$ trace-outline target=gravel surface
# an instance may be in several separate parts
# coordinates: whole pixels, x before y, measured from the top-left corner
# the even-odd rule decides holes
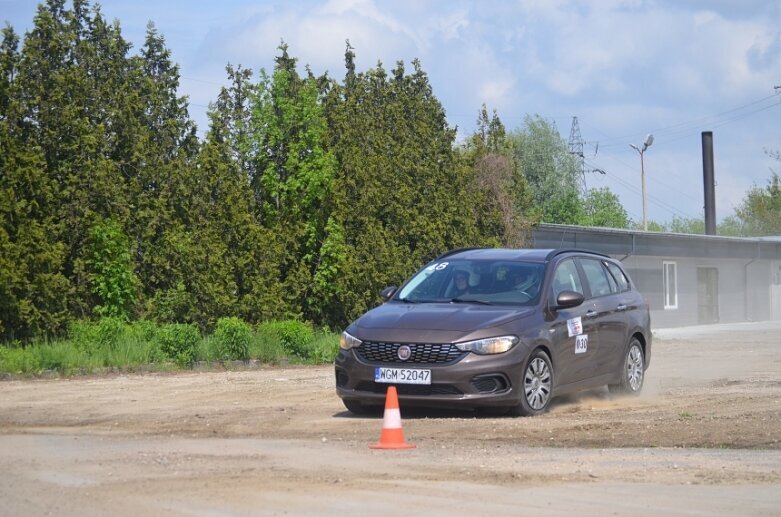
[[[604,388],[556,400],[549,414],[534,418],[487,417],[470,413],[402,410],[405,436],[417,449],[379,452],[367,447],[379,439],[382,416],[356,417],[346,411],[334,391],[332,367],[256,368],[240,371],[206,371],[30,380],[5,380],[0,385],[0,515],[106,515],[342,514],[353,513],[431,515],[518,513],[601,515],[716,514],[781,515],[781,322],[656,330],[652,361],[641,397],[614,398]]]

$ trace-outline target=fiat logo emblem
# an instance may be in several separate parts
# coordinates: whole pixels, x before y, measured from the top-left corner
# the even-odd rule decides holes
[[[411,349],[408,345],[403,345],[398,348],[398,350],[397,354],[400,360],[405,361],[409,359],[411,355]]]

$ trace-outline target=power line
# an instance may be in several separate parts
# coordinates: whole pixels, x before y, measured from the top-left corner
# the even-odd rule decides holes
[[[695,198],[694,198],[683,192],[681,192],[680,186],[672,186],[658,179],[658,174],[653,174],[647,179],[652,183],[660,185],[678,194],[682,194],[686,197],[694,202],[696,202]],[[624,161],[612,155],[607,155],[609,159],[610,159],[622,165],[633,173],[637,173],[639,172],[634,165],[631,165]]]
[[[670,213],[685,218],[694,219],[699,218],[686,213],[671,205],[654,195],[648,194],[647,197],[650,202],[659,208],[661,208]],[[621,185],[626,189],[635,194],[641,195],[640,190],[628,181],[608,171],[600,169],[612,180]],[[587,162],[587,166],[595,168],[594,164]],[[616,159],[619,163],[623,163]],[[679,189],[677,193],[681,193]],[[688,199],[688,195],[684,194]]]
[[[658,179],[658,174],[652,174],[649,178],[650,182],[660,185],[691,201],[693,203],[697,203],[699,202],[698,198],[693,197],[687,193],[682,191],[679,187],[674,187],[665,183]],[[658,206],[680,216],[692,218],[691,214],[685,214],[675,207],[666,203],[656,196],[648,193],[648,199]],[[608,158],[622,165],[634,173],[637,172],[634,167],[619,159],[613,156],[608,155]],[[642,194],[637,188],[633,188],[633,193]],[[614,175],[610,177],[616,178]]]
[[[719,123],[716,123],[709,126],[710,129],[714,129],[722,127],[735,121],[743,119],[760,112],[768,110],[781,105],[781,103],[775,103],[752,111],[747,113],[737,115]],[[673,142],[681,140],[692,135],[691,130],[677,138],[662,137],[662,141],[667,142]],[[699,132],[700,130],[696,128],[695,132]]]
[[[225,83],[222,83],[209,80],[202,79],[183,76],[180,76],[180,79],[197,82],[214,85],[219,86],[225,86]]]
[[[781,105],[781,103],[774,102],[755,110],[750,111],[746,113],[741,113],[721,121],[717,119],[725,116],[767,101],[776,98],[778,94],[775,93],[770,95],[731,109],[712,115],[661,127],[650,131],[654,136],[665,138],[665,133],[672,134],[676,134],[698,132],[700,127],[706,123],[719,125],[719,127],[771,108]],[[616,137],[611,137],[599,143],[603,147],[611,147],[625,144],[627,140],[643,136],[639,133],[635,133]]]

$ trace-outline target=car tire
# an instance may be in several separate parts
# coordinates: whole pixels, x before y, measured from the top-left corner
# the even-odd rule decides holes
[[[643,349],[640,342],[637,338],[633,337],[630,341],[625,354],[620,374],[620,379],[619,383],[607,385],[611,393],[626,395],[636,395],[640,393],[643,387],[645,368],[645,359]]]
[[[345,407],[351,412],[356,415],[377,415],[382,414],[383,406],[369,405],[364,405],[360,402],[356,400],[343,399],[342,401]]]
[[[359,415],[364,415],[368,413],[368,409],[364,406],[358,401],[354,400],[343,399],[342,401],[344,405],[348,410],[354,414]]]
[[[475,414],[484,417],[497,417],[506,416],[511,409],[507,407],[500,406],[496,407],[488,406],[490,407],[483,407],[476,409]]]
[[[511,409],[510,413],[515,416],[538,416],[548,411],[552,397],[554,381],[554,372],[549,356],[542,350],[536,350],[526,361],[520,381],[520,403]]]

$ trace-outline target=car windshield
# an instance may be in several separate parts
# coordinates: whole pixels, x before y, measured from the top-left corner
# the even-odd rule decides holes
[[[519,261],[497,260],[446,260],[430,263],[410,279],[397,293],[393,300],[411,303],[471,302],[480,304],[505,305],[534,305],[539,298],[544,268],[543,264]]]

